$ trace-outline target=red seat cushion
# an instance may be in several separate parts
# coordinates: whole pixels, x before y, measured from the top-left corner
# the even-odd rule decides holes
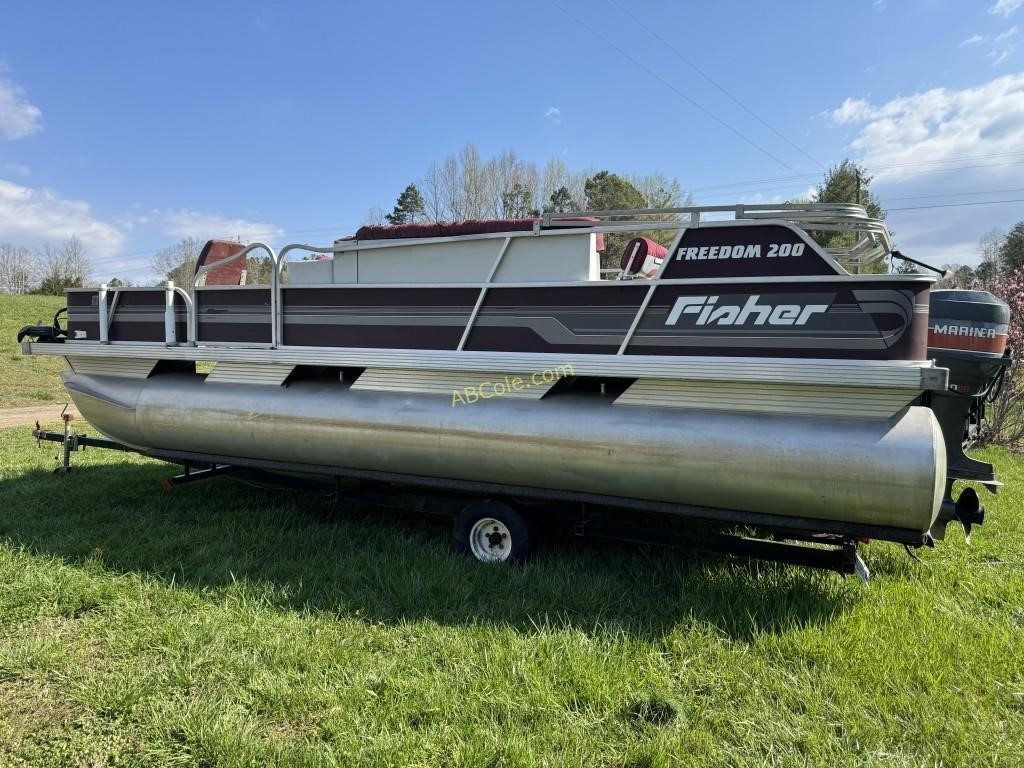
[[[629,274],[637,274],[641,272],[649,277],[654,276],[657,272],[657,268],[668,253],[667,248],[648,238],[636,237],[628,242],[620,260],[620,269]],[[648,264],[648,256],[652,260]]]

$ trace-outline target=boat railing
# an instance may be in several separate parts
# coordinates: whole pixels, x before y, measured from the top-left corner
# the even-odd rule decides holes
[[[540,227],[555,226],[563,219],[594,219],[593,231],[628,231],[648,229],[677,229],[695,227],[713,221],[730,220],[782,220],[811,233],[849,232],[851,237],[842,239],[832,238],[824,249],[852,272],[856,272],[888,255],[892,250],[891,236],[884,222],[869,215],[862,205],[842,203],[783,203],[779,204],[747,204],[583,211],[544,214],[540,220]]]
[[[197,270],[193,278],[190,292],[194,300],[197,289],[204,287],[199,284],[207,274],[214,269],[241,258],[255,251],[261,250],[266,251],[269,256],[271,263],[270,306],[271,328],[271,336],[269,345],[272,349],[278,345],[277,330],[278,324],[276,319],[280,296],[279,288],[280,272],[279,265],[283,254],[287,248],[280,254],[275,253],[274,249],[265,243],[257,241],[249,244],[235,253],[204,266]],[[193,302],[190,311],[193,330],[196,326],[196,309]],[[194,332],[189,341],[194,345],[198,340]]]
[[[175,299],[180,296],[185,310],[186,344],[194,344],[196,337],[196,316],[193,296],[188,291],[169,280],[161,287],[152,288],[129,286],[111,286],[103,282],[95,291],[97,295],[98,327],[99,341],[104,344],[111,343],[110,332],[122,295],[127,293],[150,294],[163,293],[163,312],[164,344],[175,345],[180,343],[177,332],[178,312]],[[90,291],[93,289],[72,289],[75,290]]]
[[[512,238],[548,234],[552,235],[593,232],[680,230],[726,220],[747,220],[784,221],[808,231],[852,233],[849,243],[824,249],[854,271],[885,256],[892,250],[890,235],[883,222],[869,216],[863,206],[843,204],[788,204],[771,204],[685,207],[590,211],[550,214],[540,217],[532,231],[488,233],[469,237],[505,239],[505,243],[493,264],[487,281],[489,285]],[[296,243],[286,245],[278,252],[263,242],[250,243],[236,253],[199,268],[187,289],[168,281],[162,288],[132,288],[99,286],[99,343],[110,344],[110,331],[121,293],[127,291],[164,292],[164,343],[168,345],[204,345],[211,342],[199,338],[199,291],[210,288],[200,284],[211,270],[257,251],[267,251],[272,266],[269,290],[269,333],[267,341],[253,345],[274,348],[282,346],[284,334],[283,292],[285,267],[289,255],[297,251],[335,255],[352,250],[409,246],[411,239],[363,241],[337,241],[328,247]],[[186,339],[178,339],[179,312],[176,297],[180,297],[185,312]],[[620,270],[602,269],[601,278],[608,278]],[[253,290],[266,290],[269,286],[244,286]],[[158,296],[150,296],[151,305],[160,303]],[[429,240],[460,239],[454,237]],[[544,233],[545,226],[554,228]],[[477,306],[486,292],[486,285]]]

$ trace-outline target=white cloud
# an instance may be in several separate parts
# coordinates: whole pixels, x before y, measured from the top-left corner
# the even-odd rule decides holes
[[[962,47],[961,48],[974,45],[979,44],[985,40],[985,36],[978,34],[974,34],[961,42],[958,47]]]
[[[1018,31],[1018,27],[1015,25],[1007,30],[1001,33],[994,38],[995,42],[1000,42],[1008,39],[1015,36]]]
[[[875,176],[871,186],[889,213],[887,220],[899,248],[909,255],[936,263],[977,263],[979,237],[993,228],[1007,229],[1021,218],[1022,205],[997,202],[1021,196],[997,191],[1019,188],[1024,158],[1024,73],[999,77],[973,87],[958,89],[937,88],[877,103],[862,99],[848,99],[829,114],[835,123],[855,129],[847,149]]]
[[[860,99],[846,98],[839,107],[826,113],[836,122],[840,124],[845,124],[855,122],[861,122],[871,116],[873,112],[873,108],[866,100]]]
[[[993,59],[992,66],[994,67],[1000,64],[1008,58],[1015,48],[1015,45],[1009,45],[1000,49],[993,49],[988,55],[989,58]]]
[[[556,107],[552,106],[547,108],[543,116],[555,125],[561,124],[562,120],[561,115],[561,110]]]
[[[1010,152],[1024,152],[1024,73],[996,78],[978,86],[957,90],[938,88],[905,97],[898,97],[880,105],[873,105],[864,100],[847,99],[830,114],[837,124],[858,124],[859,130],[849,147],[858,152],[865,164],[882,172],[888,177],[909,176],[936,162],[963,156],[993,155]]]
[[[244,240],[271,239],[282,235],[283,231],[270,223],[230,217],[187,209],[154,212],[151,217],[160,219],[165,233],[179,238],[194,237],[202,240],[220,238],[240,238]]]
[[[94,217],[87,202],[62,198],[51,190],[26,187],[0,178],[0,239],[28,246],[36,246],[47,242],[55,244],[74,234],[81,239],[91,257],[102,258],[112,256],[120,250],[125,237],[119,228]]]
[[[2,77],[3,72],[0,68],[0,136],[10,140],[14,140],[26,137],[41,130],[41,110],[26,100],[23,90],[8,79]]]
[[[1006,18],[1024,4],[1024,0],[998,0],[995,4],[989,8],[988,12],[991,14],[1000,15]]]

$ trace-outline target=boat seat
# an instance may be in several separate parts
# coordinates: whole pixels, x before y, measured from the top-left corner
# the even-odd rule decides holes
[[[201,284],[207,286],[221,285],[238,286],[244,284],[247,262],[247,257],[243,256],[232,261],[210,269],[203,277]],[[215,264],[239,252],[245,247],[242,243],[222,240],[210,240],[204,246],[198,258],[195,268],[194,275],[203,267],[211,264]]]
[[[648,238],[637,237],[632,239],[627,243],[620,260],[621,276],[641,276],[647,278],[652,278],[656,276],[668,252],[667,248]]]

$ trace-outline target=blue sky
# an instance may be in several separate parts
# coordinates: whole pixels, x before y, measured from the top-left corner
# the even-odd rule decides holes
[[[0,13],[0,242],[35,245],[76,233],[86,242],[98,278],[118,275],[147,280],[151,253],[183,236],[225,236],[325,243],[356,228],[371,207],[390,208],[398,192],[444,156],[473,141],[485,156],[508,148],[541,165],[556,154],[570,167],[672,175],[701,203],[780,201],[806,192],[828,165],[850,156],[877,170],[876,190],[889,209],[958,205],[891,211],[889,221],[904,252],[942,262],[975,260],[980,236],[1024,218],[1024,202],[989,204],[1024,197],[1024,0],[861,0],[789,3],[535,0],[521,3],[6,3]]]

